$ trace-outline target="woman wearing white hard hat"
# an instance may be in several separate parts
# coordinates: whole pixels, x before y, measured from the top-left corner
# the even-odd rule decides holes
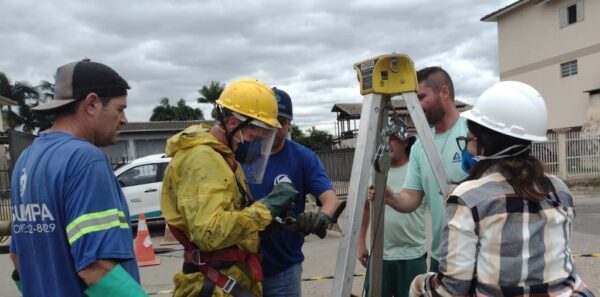
[[[594,296],[575,272],[575,264],[568,245],[575,213],[571,194],[564,182],[554,176],[544,173],[543,164],[531,154],[531,141],[546,141],[547,115],[544,99],[533,87],[520,82],[506,81],[497,83],[488,89],[480,96],[472,109],[460,114],[467,119],[468,136],[457,138],[457,144],[463,152],[463,168],[470,174],[452,193],[447,201],[442,236],[441,260],[439,273],[424,274],[416,277],[411,286],[411,296],[534,296]]]

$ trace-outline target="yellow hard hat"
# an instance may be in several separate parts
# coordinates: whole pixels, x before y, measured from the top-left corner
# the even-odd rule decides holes
[[[226,86],[216,103],[223,107],[247,117],[257,120],[275,128],[282,128],[277,119],[278,111],[277,102],[273,90],[265,84],[255,79],[249,78],[240,79]]]

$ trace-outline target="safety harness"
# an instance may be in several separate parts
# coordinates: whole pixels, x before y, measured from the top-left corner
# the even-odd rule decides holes
[[[251,290],[238,283],[235,278],[223,274],[219,270],[233,266],[236,263],[244,263],[249,268],[257,282],[262,282],[263,276],[261,261],[261,256],[257,253],[252,253],[234,246],[229,247],[210,252],[202,252],[186,235],[183,231],[172,225],[168,224],[171,231],[176,240],[180,242],[184,248],[184,261],[182,271],[185,274],[201,272],[204,276],[204,281],[198,297],[212,297],[216,285],[226,293],[238,297],[258,297]],[[242,184],[235,173],[238,167],[238,163],[234,160],[230,163],[225,156],[221,154],[223,158],[229,165],[233,172],[238,190],[243,199],[243,207],[248,207],[255,201],[249,192],[245,190]],[[234,129],[233,133],[228,133],[228,146],[230,146],[231,139],[231,135],[249,123],[250,119],[244,122]],[[223,116],[219,115],[221,122],[224,126]],[[221,114],[220,109],[217,113]]]
[[[256,281],[262,282],[263,278],[260,255],[256,253],[252,253],[235,247],[230,247],[211,252],[203,252],[192,242],[187,237],[184,232],[169,224],[169,228],[175,238],[184,246],[184,262],[182,271],[186,274],[199,272],[203,274],[205,279],[198,297],[211,297],[215,288],[215,285],[221,288],[226,293],[238,297],[257,297],[251,291],[240,284],[235,279],[220,272],[219,269],[230,267],[237,262],[243,262],[249,267],[253,274]]]

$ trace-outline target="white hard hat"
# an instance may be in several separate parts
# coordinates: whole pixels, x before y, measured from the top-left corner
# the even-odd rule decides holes
[[[524,83],[515,81],[502,81],[495,84],[483,92],[477,100],[472,109],[461,113],[461,116],[497,132],[520,139],[535,141],[547,141],[547,112],[544,100],[537,90],[530,86]]]

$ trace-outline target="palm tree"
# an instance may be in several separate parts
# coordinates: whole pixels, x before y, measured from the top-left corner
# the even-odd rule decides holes
[[[37,88],[40,90],[41,98],[37,101],[40,103],[45,103],[49,101],[54,99],[55,84],[49,82],[44,80],[42,80]],[[51,127],[55,119],[55,115],[48,115],[37,113],[33,113],[33,116],[38,123],[40,132],[47,129]]]
[[[171,121],[194,120],[202,120],[204,119],[202,111],[198,108],[194,108],[187,106],[185,101],[183,98],[178,101],[176,106],[169,103],[169,98],[163,97],[160,101],[160,105],[156,106],[153,111],[149,121]]]
[[[46,102],[53,99],[54,98],[55,86],[54,84],[47,81],[43,80],[38,87],[41,90],[42,94],[42,98],[39,98],[43,101]]]
[[[39,103],[40,95],[36,88],[31,86],[26,82],[16,82],[12,84],[10,78],[0,71],[0,95],[11,99],[17,102],[18,106],[18,113],[14,112],[10,105],[7,112],[9,128],[13,129],[19,125],[23,125],[23,132],[31,133],[36,127],[40,127],[40,119],[32,114],[31,108]]]
[[[160,101],[160,105],[155,107],[150,118],[150,121],[173,121],[175,117],[174,111],[169,103],[169,98],[165,97],[163,97]]]
[[[184,99],[183,98],[178,101],[176,108],[176,120],[202,120],[204,119],[202,111],[198,108],[193,108],[187,105]]]
[[[211,81],[210,85],[209,86],[203,85],[201,89],[197,91],[203,96],[197,99],[198,103],[209,103],[214,104],[215,102],[223,91],[225,87],[225,85],[217,81]]]
[[[197,91],[203,96],[197,99],[198,103],[209,103],[215,105],[215,101],[219,98],[225,87],[225,84],[221,84],[220,82],[216,81],[211,81],[210,86],[203,85],[201,89]],[[215,119],[217,118],[216,108],[213,108],[211,115],[212,118]]]

